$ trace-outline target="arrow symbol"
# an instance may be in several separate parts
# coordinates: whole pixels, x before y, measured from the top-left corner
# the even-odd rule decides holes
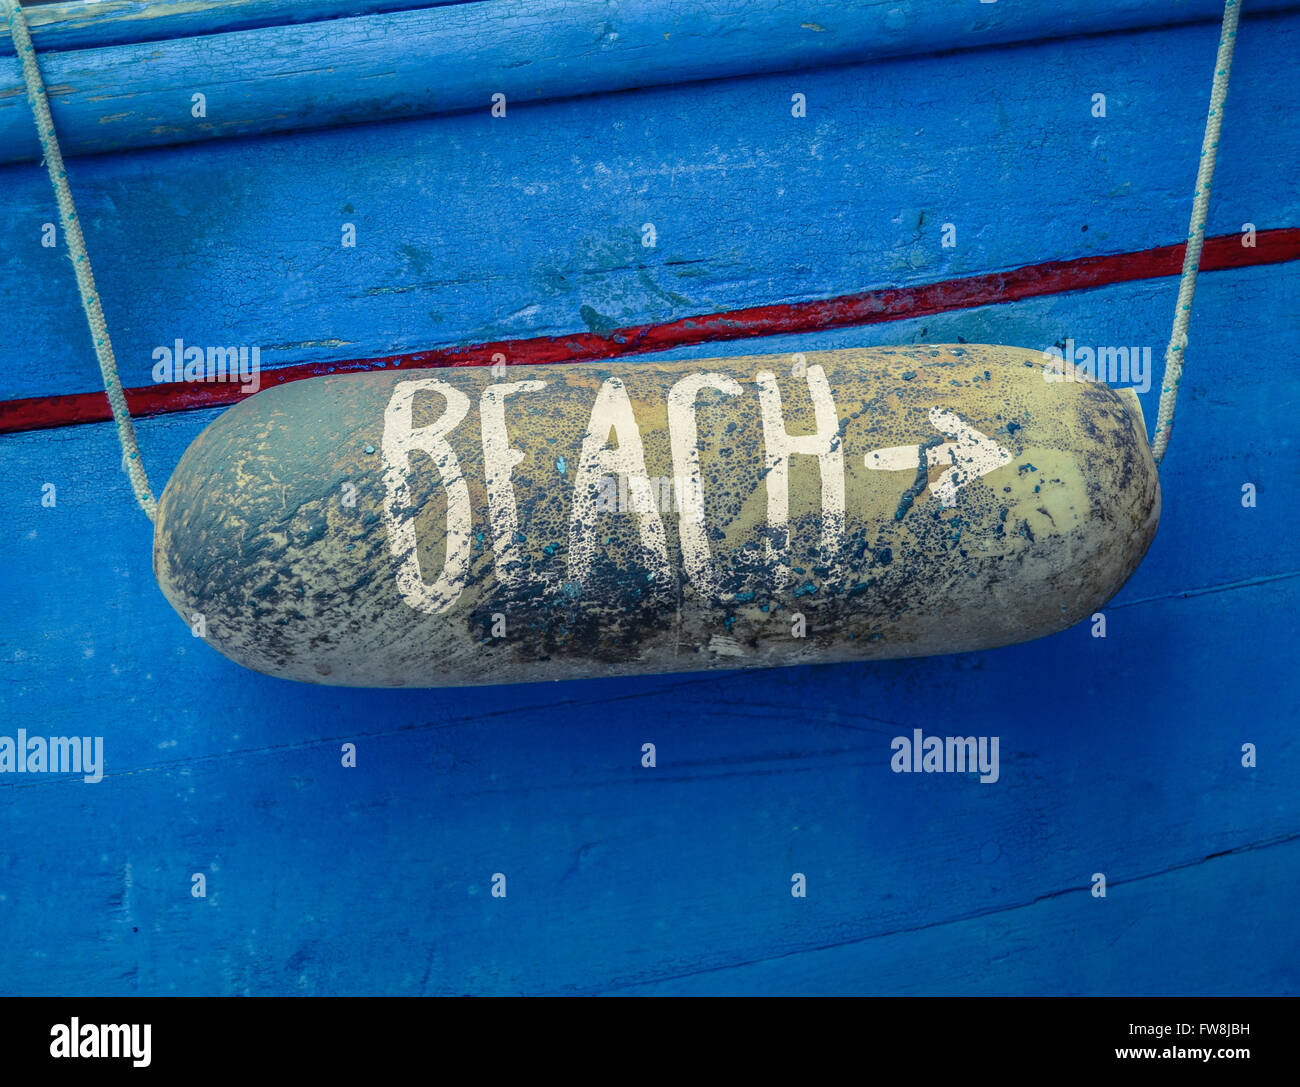
[[[926,448],[927,470],[945,464],[952,466],[930,486],[946,509],[955,506],[959,489],[967,483],[1009,463],[1013,456],[993,440],[964,422],[952,411],[933,406],[929,413],[929,420],[941,433],[956,440]],[[864,458],[866,468],[887,471],[916,471],[919,466],[919,444],[884,448],[868,452]]]

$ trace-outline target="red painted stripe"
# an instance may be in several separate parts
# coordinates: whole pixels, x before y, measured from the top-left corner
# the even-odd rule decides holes
[[[393,368],[405,369],[490,365],[495,354],[503,354],[511,365],[577,362],[620,357],[709,342],[873,324],[1132,281],[1180,274],[1185,246],[1181,244],[1128,253],[1049,262],[1006,271],[900,288],[879,289],[817,301],[754,307],[611,331],[488,343],[376,358],[295,364],[262,371],[262,387],[330,374]],[[0,434],[112,420],[106,395],[99,391],[0,401]],[[1206,240],[1200,270],[1204,272],[1300,260],[1300,227],[1259,231],[1255,248],[1242,247],[1239,233]],[[126,389],[126,399],[132,415],[138,417],[224,406],[244,398],[236,384],[179,382]]]

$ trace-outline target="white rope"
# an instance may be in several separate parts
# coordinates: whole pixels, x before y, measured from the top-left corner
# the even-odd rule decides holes
[[[1208,216],[1208,207],[1240,14],[1240,0],[1226,0],[1220,40],[1201,155],[1173,328],[1165,357],[1165,365],[1153,442],[1153,455],[1157,465],[1163,460],[1171,435],[1177,396],[1181,380],[1193,298]]]
[[[45,89],[19,0],[0,0],[8,15],[8,23],[17,55],[21,63],[27,96],[33,112],[46,166],[53,186],[70,257],[73,263],[76,280],[123,454],[123,465],[130,479],[138,503],[152,522],[156,517],[156,504],[142,462],[90,264],[53,123]]]

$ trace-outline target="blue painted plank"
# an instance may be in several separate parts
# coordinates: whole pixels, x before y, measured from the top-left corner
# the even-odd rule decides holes
[[[459,3],[481,3],[487,0],[214,0],[67,0],[55,3],[24,4],[24,11],[37,53],[104,47],[235,31],[268,26],[280,26]],[[0,26],[0,54],[12,55],[14,50],[6,28]]]
[[[70,169],[125,384],[150,384],[153,349],[181,337],[190,344],[258,344],[264,365],[384,355],[448,344],[560,334],[595,326],[652,322],[767,302],[794,301],[1177,242],[1185,232],[1204,122],[1206,66],[1215,35],[1200,26],[550,103],[497,121],[482,113],[81,160]],[[22,164],[0,171],[7,198],[0,299],[13,318],[0,325],[0,398],[92,390],[99,381],[64,250],[41,247],[42,224],[57,220],[44,171]],[[1260,169],[1260,145],[1279,163],[1299,154],[1289,73],[1273,51],[1300,51],[1300,16],[1284,16],[1242,37],[1208,227],[1211,234],[1300,223],[1300,195],[1283,170]],[[1016,76],[1026,70],[1054,72],[1051,98]],[[1089,116],[1095,89],[1109,93],[1107,119]],[[1057,335],[1024,328],[1011,342],[1048,343]],[[790,95],[807,93],[809,117],[791,117]],[[957,225],[957,247],[941,247],[943,222]],[[357,248],[340,247],[345,222],[357,226]],[[656,248],[640,244],[645,223],[656,225]]]
[[[1300,847],[1293,839],[1140,879],[1112,891],[1107,901],[1093,900],[1086,891],[1075,891],[966,920],[947,921],[940,933],[909,928],[800,953],[770,957],[615,990],[623,995],[749,995],[753,994],[1043,996],[1110,994],[1177,997],[1195,994],[1223,996],[1294,995],[1300,988],[1295,959],[1293,922],[1276,902],[1300,894]]]
[[[315,23],[48,54],[42,61],[54,118],[70,155],[467,109],[484,110],[496,92],[517,103],[667,84],[1092,33],[1100,33],[1221,17],[1219,0],[1187,0],[1173,7],[1150,0],[983,5],[967,0],[829,0],[810,13],[763,0],[705,0],[684,6],[668,0],[612,6],[602,0],[497,0]],[[39,158],[16,58],[0,58],[0,163]],[[1296,0],[1262,0],[1251,12],[1296,9]],[[1210,72],[1216,33],[1203,25],[1207,52],[1201,69]],[[192,95],[206,95],[206,116],[192,116]]]
[[[0,876],[7,931],[26,935],[0,948],[6,992],[589,992],[660,982],[846,945],[816,980],[796,968],[783,988],[853,988],[872,978],[874,990],[1035,991],[1053,966],[1056,982],[1087,993],[1165,988],[1294,991],[1300,962],[1280,935],[1296,870],[1294,851],[1272,856],[1259,848],[1295,832],[1300,744],[1288,723],[1298,710],[1296,683],[1255,684],[1256,660],[1185,632],[1215,628],[1225,639],[1283,638],[1298,600],[1294,580],[1286,589],[1161,602],[1136,610],[1133,630],[1101,645],[1070,634],[997,655],[711,679],[705,683],[489,690],[449,722],[441,696],[306,691],[315,731],[311,741],[230,716],[239,696],[229,687],[211,692],[197,712],[233,753],[199,758],[167,716],[154,723],[121,704],[114,733],[144,732],[164,750],[100,783],[2,784]],[[1234,946],[1244,923],[1270,941],[1271,956],[1220,957],[1198,974],[1181,955],[1172,970],[1140,946],[1166,920],[1133,885],[1223,851],[1256,847],[1246,887],[1273,885],[1258,901],[1216,891],[1235,867],[1211,861],[1175,900],[1178,937],[1197,949],[1218,938]],[[916,728],[1000,736],[1001,781],[891,773],[890,738]],[[887,968],[904,931],[927,970],[909,983]],[[1061,921],[1014,913],[1056,894],[1073,897]],[[1095,871],[1109,876],[1108,900],[1093,903],[1087,888]],[[1257,743],[1262,765],[1249,771],[1239,764],[1241,743]],[[356,771],[339,767],[341,741],[359,743]],[[994,930],[981,942],[960,922],[984,915]],[[658,743],[660,766],[640,768],[640,744]],[[791,899],[791,873],[808,876],[809,899]],[[207,874],[208,898],[189,896],[191,873]],[[507,875],[506,900],[487,893],[493,872]],[[278,701],[269,698],[250,716],[267,720]],[[1131,961],[1131,973],[1114,968],[1112,953]],[[1010,938],[995,940],[998,921],[1010,922]],[[1132,945],[1108,950],[1135,925]],[[742,976],[721,985],[753,992]]]

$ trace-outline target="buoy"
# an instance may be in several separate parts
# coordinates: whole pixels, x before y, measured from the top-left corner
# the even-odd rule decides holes
[[[1161,493],[1138,399],[1036,352],[1006,347],[925,345],[706,360],[376,372],[315,378],[265,390],[222,414],[191,444],[158,504],[153,560],[162,591],[191,628],[226,657],[268,675],[316,683],[384,687],[483,684],[920,656],[997,647],[1061,631],[1103,606],[1138,566],[1158,527]]]

